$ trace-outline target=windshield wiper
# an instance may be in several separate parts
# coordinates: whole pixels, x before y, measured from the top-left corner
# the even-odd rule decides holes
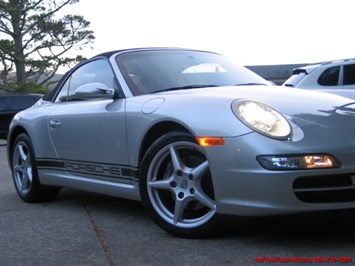
[[[242,86],[257,85],[266,85],[264,86],[268,85],[264,83],[251,82],[249,83],[245,83],[235,84],[235,86]]]
[[[201,85],[195,84],[197,85],[191,85],[183,86],[173,87],[169,88],[156,91],[154,93],[164,92],[169,91],[181,90],[190,89],[200,88],[213,87],[219,87],[219,85],[211,84],[207,85],[203,85],[199,84]]]

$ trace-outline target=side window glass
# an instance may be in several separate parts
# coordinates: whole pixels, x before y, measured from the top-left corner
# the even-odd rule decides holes
[[[320,85],[327,86],[333,86],[338,85],[339,76],[340,70],[340,66],[335,66],[337,67],[333,67],[329,68],[322,73],[318,80],[318,82]]]
[[[350,85],[355,84],[355,64],[351,64],[353,65],[345,65],[344,68],[344,85]]]
[[[19,96],[11,98],[11,110],[22,110],[28,108],[34,104],[37,100],[36,98],[23,96]]]
[[[56,96],[56,101],[54,102],[63,102],[67,101],[68,94],[68,90],[70,82],[70,77],[69,77],[64,84],[61,89],[57,97]]]
[[[0,97],[0,111],[5,111],[6,109],[6,97]]]
[[[115,81],[113,72],[108,62],[103,59],[91,61],[75,70],[67,80],[64,84],[59,94],[56,99],[56,102],[71,101],[80,100],[75,95],[76,89],[85,84],[92,83],[102,83],[106,85],[111,88],[117,88]]]

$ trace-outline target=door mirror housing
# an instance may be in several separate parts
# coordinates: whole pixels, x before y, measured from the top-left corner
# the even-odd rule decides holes
[[[76,89],[75,94],[78,98],[86,100],[103,99],[113,99],[115,91],[115,90],[102,83],[89,83],[83,85]]]

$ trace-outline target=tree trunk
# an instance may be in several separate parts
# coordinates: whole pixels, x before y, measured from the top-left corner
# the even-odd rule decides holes
[[[17,84],[18,86],[23,85],[26,81],[26,80],[25,59],[22,46],[22,41],[20,41],[19,44],[16,44],[15,42],[15,60],[16,72]]]
[[[11,13],[13,30],[13,38],[15,47],[14,52],[14,61],[16,68],[17,85],[19,86],[25,83],[26,81],[25,59],[23,45],[23,38],[21,30],[21,10],[18,5],[24,5],[18,0],[11,0],[10,2],[13,7],[14,12]]]

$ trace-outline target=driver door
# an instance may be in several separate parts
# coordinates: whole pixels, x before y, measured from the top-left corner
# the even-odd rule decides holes
[[[56,99],[57,107],[50,114],[48,118],[48,126],[53,145],[58,157],[64,164],[66,171],[73,175],[96,178],[127,183],[129,183],[128,177],[125,177],[123,168],[129,166],[126,139],[125,116],[125,99],[109,100],[96,99],[92,100],[81,100],[76,97],[75,91],[79,86],[90,83],[103,83],[112,88],[114,81],[114,74],[107,60],[102,59],[93,61],[81,66],[77,69],[68,77]]]

